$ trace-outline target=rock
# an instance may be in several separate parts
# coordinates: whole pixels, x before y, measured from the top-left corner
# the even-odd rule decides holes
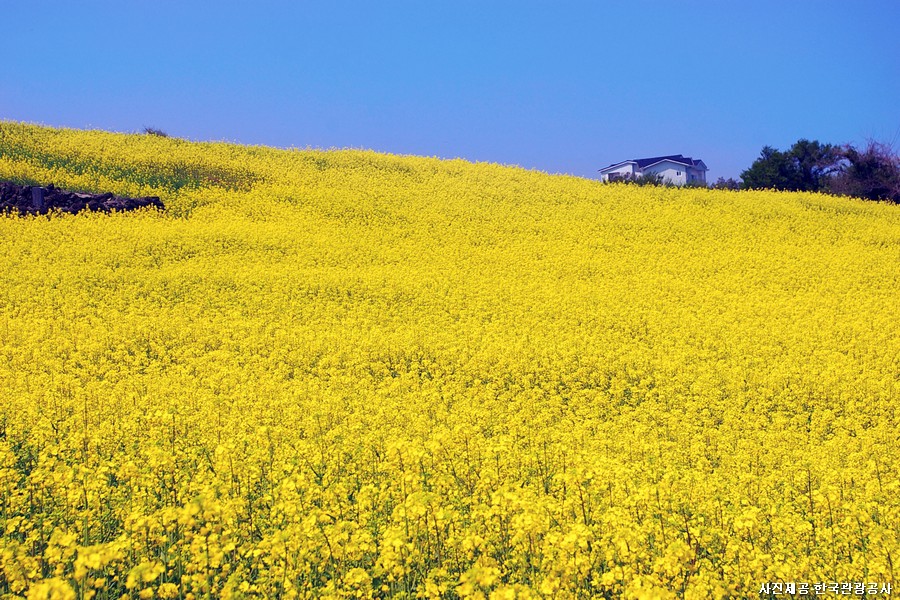
[[[31,205],[34,211],[40,214],[45,214],[47,207],[45,200],[45,190],[40,187],[31,187],[32,197],[32,201]]]
[[[36,186],[22,186],[6,181],[0,181],[0,212],[15,212],[19,214],[46,214],[54,209],[67,213],[76,213],[86,208],[92,211],[103,211],[103,212],[132,210],[146,206],[152,206],[164,211],[164,206],[158,197],[129,198],[116,196],[109,192],[102,194],[88,194],[57,189],[52,183],[46,187]]]

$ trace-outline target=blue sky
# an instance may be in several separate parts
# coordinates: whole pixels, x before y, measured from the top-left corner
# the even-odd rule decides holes
[[[900,7],[897,0],[813,1],[793,0],[647,2],[451,1],[204,2],[155,0],[80,1],[0,0],[4,24],[0,42],[0,118],[72,127],[134,132],[151,125],[179,137],[290,147],[348,147],[512,164],[595,178],[599,168],[622,159],[681,153],[706,160],[710,178],[738,176],[767,144],[784,149],[801,137],[834,143],[862,143],[870,137],[900,145]]]

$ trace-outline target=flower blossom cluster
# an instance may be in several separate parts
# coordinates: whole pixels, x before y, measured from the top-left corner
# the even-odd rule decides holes
[[[895,206],[811,194],[632,187],[489,164],[358,151],[285,150],[0,123],[0,178],[77,190],[161,197],[168,211],[0,218],[0,596],[37,598],[755,598],[765,582],[900,582],[900,210]]]

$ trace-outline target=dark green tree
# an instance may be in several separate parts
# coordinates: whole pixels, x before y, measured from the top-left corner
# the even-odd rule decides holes
[[[840,169],[842,156],[840,148],[830,144],[821,144],[817,141],[802,139],[796,142],[792,147],[789,154],[797,172],[798,190],[803,191],[822,191],[827,189],[829,177]]]
[[[828,180],[831,175],[839,170],[842,158],[841,150],[834,145],[801,139],[792,146],[790,150],[783,152],[766,145],[762,150],[760,156],[750,167],[741,174],[744,189],[772,189],[796,191],[822,191],[827,189]]]
[[[770,146],[764,146],[758,159],[754,161],[750,168],[741,173],[744,189],[793,189],[797,184],[797,175],[792,163],[786,153],[777,150]]]

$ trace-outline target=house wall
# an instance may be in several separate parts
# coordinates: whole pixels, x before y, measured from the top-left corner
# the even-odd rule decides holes
[[[698,182],[702,183],[706,183],[706,171],[699,169],[693,168],[689,168],[687,172],[688,178],[688,183]]]
[[[644,175],[661,175],[663,183],[669,183],[677,185],[684,185],[687,181],[687,176],[686,172],[687,166],[668,161],[664,161],[644,169]]]
[[[634,164],[627,164],[622,166],[607,173],[602,174],[602,181],[608,181],[610,174],[616,175],[617,174],[623,176],[627,175],[632,176],[634,175]]]

